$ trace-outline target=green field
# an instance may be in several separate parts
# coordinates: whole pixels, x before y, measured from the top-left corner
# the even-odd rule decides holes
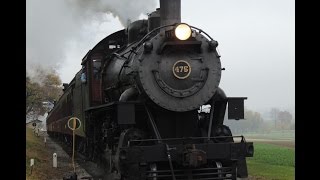
[[[286,130],[282,131],[273,131],[269,133],[247,133],[243,135],[247,138],[251,138],[268,139],[272,139],[276,140],[283,139],[294,140],[295,138],[295,131],[293,130]]]
[[[291,180],[295,179],[294,173],[295,169],[295,159],[294,161],[295,152],[294,148],[283,147],[275,145],[268,144],[262,143],[254,143],[254,157],[250,158],[247,158],[248,170],[249,175],[255,177],[255,179],[279,180]]]

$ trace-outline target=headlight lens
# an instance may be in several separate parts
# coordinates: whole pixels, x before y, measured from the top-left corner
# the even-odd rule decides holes
[[[192,32],[190,27],[186,24],[179,24],[175,29],[175,35],[178,39],[182,40],[186,40],[187,39],[191,36]]]

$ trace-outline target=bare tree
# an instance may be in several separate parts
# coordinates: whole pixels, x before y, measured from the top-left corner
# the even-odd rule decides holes
[[[274,123],[275,127],[274,125],[275,129],[277,127],[277,123],[278,115],[280,111],[278,108],[272,108],[270,112],[271,116],[274,121],[275,125]]]

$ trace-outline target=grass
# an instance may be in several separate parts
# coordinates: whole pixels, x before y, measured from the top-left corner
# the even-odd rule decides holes
[[[31,128],[27,128],[26,131],[26,178],[31,180],[40,179],[47,179],[47,174],[41,169],[45,166],[44,165],[48,164],[50,160],[49,158],[49,154],[44,147],[43,139],[34,135]],[[34,159],[34,165],[33,170],[31,175],[30,163],[30,159]]]
[[[283,139],[294,140],[295,138],[295,131],[293,130],[286,130],[282,131],[273,131],[269,133],[247,133],[243,135],[247,138],[254,138],[271,139],[276,139],[274,140]]]
[[[255,151],[254,153],[254,157],[250,158],[247,158],[248,169],[248,173],[252,176],[257,177],[261,177],[262,179],[279,180],[291,180],[295,179],[294,176],[295,165],[294,156],[294,152],[295,154],[294,148],[283,147],[275,145],[260,143],[254,143],[254,147]]]
[[[62,168],[60,167],[53,169],[52,164],[52,154],[51,150],[44,145],[44,141],[43,137],[38,137],[33,134],[33,130],[29,128],[26,128],[26,180],[43,180],[62,179],[63,176],[65,172],[72,169],[71,166],[68,170],[68,168]],[[34,159],[34,167],[31,175],[30,163],[30,159]]]

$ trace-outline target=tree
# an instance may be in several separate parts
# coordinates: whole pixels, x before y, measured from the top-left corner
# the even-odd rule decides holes
[[[56,73],[55,71],[50,71],[48,72],[39,67],[38,68],[35,72],[35,76],[31,77],[27,75],[26,78],[26,113],[27,117],[34,119],[40,115],[44,114],[47,110],[43,104],[44,102],[48,101],[53,102],[58,100],[62,93],[62,90],[61,81],[59,77]]]
[[[249,110],[245,110],[245,116],[246,120],[250,123],[249,126],[249,130],[252,132],[258,132],[262,126],[263,120],[260,114],[260,113]]]
[[[30,77],[26,77],[26,114],[33,114],[30,112],[36,112],[40,111],[42,105],[43,97],[41,87],[39,83],[31,81]]]
[[[225,124],[230,127],[234,135],[235,134],[240,134],[250,132],[259,132],[263,131],[264,125],[263,127],[264,123],[263,118],[262,118],[260,113],[250,110],[249,110],[245,108],[244,113],[245,120],[233,121],[235,120],[229,120],[225,119]]]
[[[62,83],[59,77],[59,76],[54,73],[50,73],[46,75],[44,79],[42,89],[44,94],[43,95],[45,100],[48,101],[53,102],[58,100],[62,93],[62,89],[61,85]]]
[[[288,129],[290,129],[292,118],[292,116],[290,112],[286,111],[280,111],[278,115],[278,120],[279,126],[281,130]]]
[[[276,129],[277,123],[278,115],[280,111],[280,110],[276,108],[272,108],[270,112],[272,120],[274,120],[274,126]]]

